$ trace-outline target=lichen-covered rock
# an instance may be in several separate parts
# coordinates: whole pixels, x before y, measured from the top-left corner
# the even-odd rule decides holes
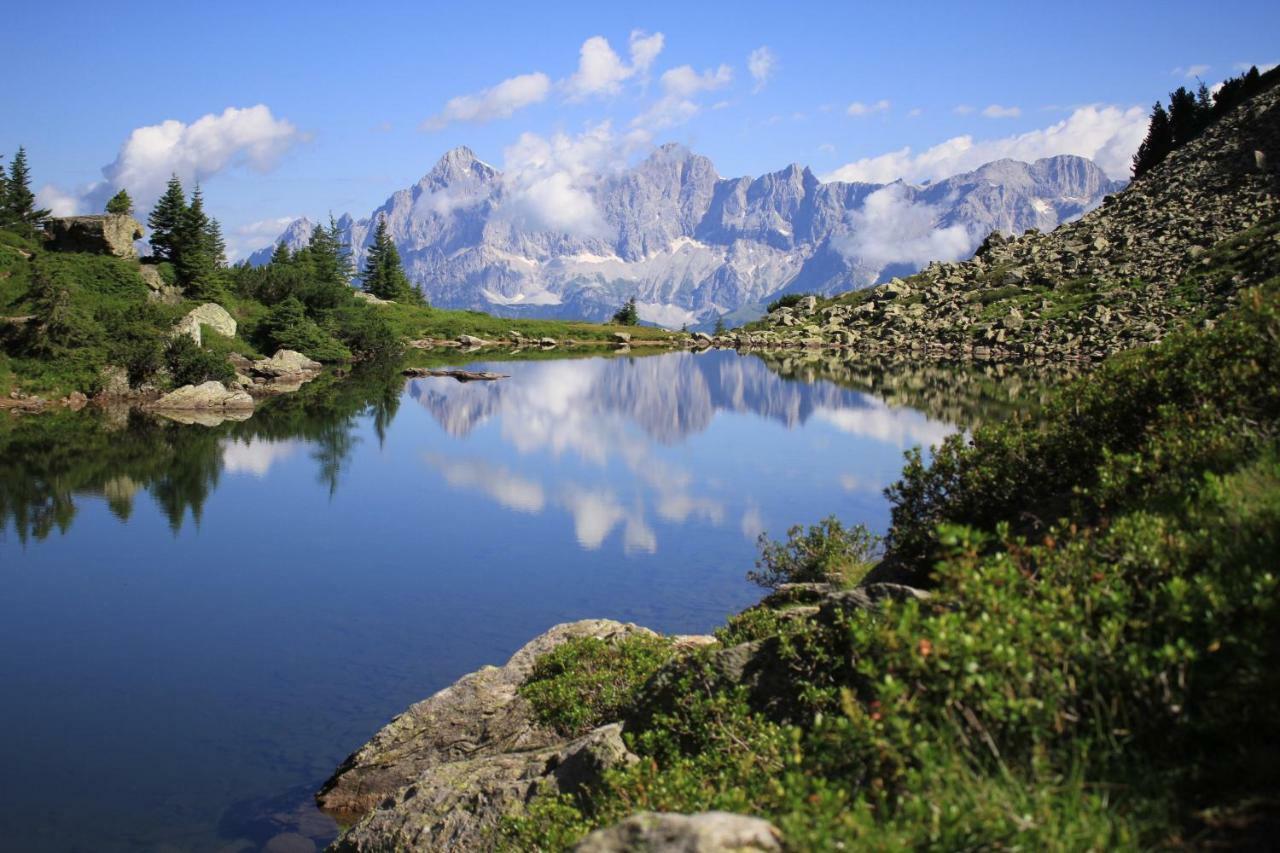
[[[598,783],[606,769],[638,759],[625,748],[618,723],[599,728],[567,744],[543,749],[490,754],[436,765],[384,800],[374,810],[342,835],[329,849],[343,853],[371,853],[377,851],[487,850],[496,847],[494,833],[503,818],[521,811],[528,800],[539,791],[570,793]]]
[[[317,804],[344,823],[359,817],[426,773],[442,765],[493,756],[507,756],[504,761],[521,761],[519,754],[556,747],[564,738],[534,720],[530,706],[516,691],[531,672],[536,659],[573,637],[621,638],[635,634],[653,635],[647,629],[610,620],[587,620],[558,625],[526,644],[502,667],[487,667],[470,674],[399,715],[342,764],[317,795]],[[452,768],[448,773],[497,772],[496,766],[486,769],[478,765],[468,768]]]
[[[138,257],[133,242],[143,237],[142,225],[129,215],[106,214],[52,218],[45,221],[44,228],[49,238],[48,247],[55,251],[82,252],[111,255],[123,258],[133,258]]]
[[[780,832],[764,819],[724,812],[712,811],[689,815],[646,812],[634,815],[610,827],[592,832],[573,848],[574,853],[635,853],[639,851],[670,853],[746,853],[782,850]]]
[[[148,408],[160,410],[252,410],[254,406],[253,397],[240,389],[230,390],[220,382],[212,380],[198,385],[188,385],[180,387],[149,404]]]
[[[219,334],[229,337],[235,337],[238,322],[225,309],[215,303],[206,303],[188,312],[175,326],[173,334],[188,334],[197,345],[202,345],[202,326],[208,326]]]

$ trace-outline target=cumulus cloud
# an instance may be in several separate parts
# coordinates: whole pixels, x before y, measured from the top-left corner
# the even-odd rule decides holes
[[[997,104],[991,104],[982,110],[982,116],[989,118],[1015,118],[1021,116],[1021,109],[1016,106],[1010,106],[1008,107]]]
[[[1210,70],[1211,66],[1207,64],[1193,64],[1185,67],[1179,66],[1173,70],[1173,75],[1180,75],[1188,79],[1191,79],[1200,77]]]
[[[76,215],[82,212],[84,200],[82,195],[65,191],[52,184],[48,184],[39,188],[35,194],[37,207],[49,209],[53,216],[59,217]]]
[[[716,68],[699,72],[688,65],[679,66],[668,70],[661,75],[660,82],[663,94],[647,111],[633,119],[631,123],[633,127],[655,130],[679,124],[690,119],[700,111],[697,95],[722,88],[732,82],[732,70],[730,66],[722,64]]]
[[[223,469],[228,473],[240,473],[249,474],[258,478],[263,478],[275,464],[292,456],[304,445],[300,442],[292,440],[276,441],[255,438],[246,440],[229,440],[222,443],[222,457]]]
[[[891,105],[889,100],[882,99],[873,103],[855,102],[851,103],[847,108],[846,113],[851,116],[860,117],[887,111]]]
[[[474,94],[458,96],[449,100],[442,111],[424,121],[422,127],[428,130],[438,130],[454,122],[482,123],[496,119],[509,117],[519,109],[544,101],[549,95],[551,88],[550,78],[541,71],[509,78],[490,88]]]
[[[833,246],[847,257],[877,271],[890,264],[901,263],[922,266],[933,260],[954,260],[968,255],[974,247],[974,239],[962,225],[938,227],[940,211],[931,205],[914,202],[909,196],[909,189],[901,184],[892,184],[869,195],[860,208],[850,215],[851,233],[833,240]]]
[[[115,160],[101,169],[105,180],[69,192],[54,186],[42,187],[40,193],[41,201],[61,215],[86,211],[98,212],[118,189],[127,189],[139,210],[144,212],[160,196],[170,176],[175,174],[186,184],[205,181],[231,168],[244,167],[263,173],[273,169],[283,155],[308,138],[289,121],[275,117],[267,106],[260,105],[244,108],[229,107],[219,114],[210,113],[189,124],[174,119],[135,129],[123,143]]]
[[[528,228],[563,232],[582,237],[608,237],[612,231],[595,203],[593,190],[602,176],[621,167],[626,156],[607,121],[575,136],[559,133],[548,138],[529,132],[522,134],[514,144],[506,149],[503,176],[506,194],[498,215]]]
[[[747,64],[748,70],[754,82],[753,93],[757,93],[763,89],[776,69],[776,57],[768,46],[762,46],[750,52]]]
[[[958,115],[967,115],[974,112],[974,108],[970,105],[965,104],[961,104],[953,107],[953,112]]]
[[[636,29],[630,36],[630,64],[623,61],[604,37],[595,36],[588,39],[581,45],[578,69],[562,83],[567,98],[572,101],[581,100],[591,96],[606,96],[619,94],[622,83],[631,78],[646,73],[664,46],[664,37],[662,33],[648,34]]]
[[[916,154],[910,147],[846,164],[825,176],[825,180],[856,181],[887,183],[899,179],[917,182],[941,179],[970,170],[993,160],[1009,158],[1030,162],[1040,158],[1062,154],[1074,154],[1094,160],[1112,178],[1128,178],[1131,158],[1144,137],[1147,126],[1147,113],[1140,107],[1125,108],[1093,105],[1076,109],[1068,118],[1042,129],[992,140],[975,140],[971,135],[957,136]]]
[[[546,501],[542,486],[535,481],[518,476],[507,469],[479,459],[460,459],[434,453],[426,453],[423,458],[428,464],[437,469],[451,486],[473,489],[487,496],[506,508],[530,514],[540,513],[544,508]]]

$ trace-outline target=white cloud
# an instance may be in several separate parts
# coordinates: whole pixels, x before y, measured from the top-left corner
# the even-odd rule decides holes
[[[1257,67],[1259,73],[1264,73],[1278,67],[1278,63],[1259,63],[1237,62],[1233,67],[1240,72],[1246,72],[1253,67]]]
[[[527,132],[506,150],[503,174],[506,196],[497,214],[532,229],[557,231],[584,237],[608,237],[612,231],[594,202],[593,188],[604,175],[619,168],[625,161],[625,153],[612,133],[610,123],[603,122],[574,137],[559,133],[548,138]]]
[[[308,138],[290,122],[275,117],[267,106],[260,105],[244,108],[229,107],[219,114],[210,113],[189,124],[172,119],[133,130],[122,145],[115,160],[102,168],[104,180],[79,188],[74,194],[51,185],[41,188],[40,193],[47,206],[66,213],[86,211],[99,213],[110,197],[123,187],[133,198],[137,209],[142,215],[161,194],[170,176],[176,174],[188,188],[195,182],[204,182],[228,169],[246,167],[259,172],[269,172],[290,149]]]
[[[747,64],[750,75],[755,82],[752,93],[757,93],[763,89],[776,69],[776,55],[766,46],[761,46],[750,53]]]
[[[975,109],[971,106],[966,104],[961,104],[953,107],[953,113],[960,115],[967,115],[973,113]]]
[[[1040,158],[1062,154],[1073,154],[1092,159],[1113,178],[1128,177],[1132,155],[1145,135],[1148,119],[1144,109],[1096,105],[1078,108],[1066,119],[1045,128],[1003,138],[977,141],[970,135],[954,137],[917,154],[910,147],[849,163],[824,176],[825,180],[856,181],[886,183],[901,179],[915,182],[940,179],[971,170],[993,160],[1009,158],[1030,162]]]
[[[991,104],[982,110],[982,116],[989,118],[1015,118],[1021,116],[1021,109],[1016,106],[1012,106],[1008,107],[997,104]]]
[[[664,46],[664,36],[660,33],[649,35],[636,29],[630,36],[631,64],[625,63],[604,37],[596,36],[587,39],[581,46],[578,68],[562,85],[569,100],[576,101],[592,96],[605,96],[619,94],[623,82],[637,75],[646,73]]]
[[[976,243],[963,225],[954,225],[943,228],[937,226],[940,210],[927,204],[914,202],[907,196],[908,188],[901,184],[892,184],[869,195],[859,210],[853,212],[850,217],[851,233],[833,240],[833,246],[848,258],[877,271],[890,264],[907,263],[918,267],[934,260],[954,260],[968,255]]]
[[[1187,79],[1191,79],[1200,77],[1210,70],[1211,66],[1207,64],[1193,64],[1186,67],[1179,67],[1174,69],[1174,75],[1180,74]]]
[[[47,184],[37,190],[35,194],[37,207],[49,209],[53,216],[59,217],[76,215],[83,212],[83,200],[82,196],[72,193],[65,192],[55,185]]]
[[[222,444],[222,457],[223,469],[228,473],[247,473],[259,478],[265,477],[274,464],[295,454],[302,446],[301,442],[291,440],[277,441],[254,438],[247,440],[228,440]]]
[[[631,121],[633,127],[655,130],[679,124],[690,119],[701,110],[695,96],[705,92],[712,91],[728,85],[732,80],[732,70],[728,65],[722,64],[716,68],[698,72],[688,65],[678,66],[663,73],[660,79],[663,95],[644,113]]]
[[[436,453],[425,453],[424,458],[427,463],[441,472],[445,479],[451,486],[469,488],[483,493],[504,507],[525,513],[536,514],[542,511],[546,502],[542,486],[535,481],[523,478],[500,466],[496,466],[479,459],[459,459]]]
[[[818,151],[825,154],[834,154],[837,148],[831,143],[823,143],[818,146]]]
[[[185,183],[202,182],[231,167],[243,165],[260,172],[271,171],[283,155],[306,138],[290,121],[275,118],[267,106],[259,104],[248,108],[227,108],[220,114],[207,114],[189,125],[174,119],[134,130],[122,147],[115,161],[102,170],[110,187],[127,189],[141,208],[147,207],[161,194],[170,175],[175,173]]]
[[[454,122],[466,122],[481,123],[496,119],[509,117],[518,110],[546,100],[551,88],[550,78],[541,71],[509,78],[490,88],[474,94],[460,96],[450,99],[440,113],[425,120],[422,126],[428,130],[438,130]]]
[[[919,117],[923,115],[923,110],[919,107],[910,109],[906,115],[910,118],[914,118]]]
[[[902,448],[918,445],[929,447],[937,445],[947,436],[954,432],[954,428],[941,422],[931,420],[915,410],[903,408],[892,408],[879,401],[875,401],[865,408],[820,408],[815,411],[814,418],[848,434],[893,443]]]
[[[870,104],[859,102],[853,102],[848,106],[846,111],[848,115],[858,117],[869,115],[874,113],[887,111],[891,105],[889,100],[882,99]]]

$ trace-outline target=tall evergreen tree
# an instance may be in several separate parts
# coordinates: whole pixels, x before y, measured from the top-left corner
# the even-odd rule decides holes
[[[293,255],[284,241],[277,243],[269,262],[270,266],[283,266],[292,263],[294,259]]]
[[[1147,134],[1134,156],[1132,161],[1133,177],[1136,179],[1163,160],[1173,148],[1172,127],[1169,116],[1161,103],[1157,100],[1152,111]]]
[[[361,279],[364,290],[381,299],[406,302],[425,302],[422,292],[411,284],[404,272],[398,250],[389,233],[385,217],[381,215],[375,230],[374,241],[366,257]]]
[[[150,239],[153,255],[163,260],[177,261],[179,234],[187,217],[187,207],[184,190],[175,173],[169,180],[165,191],[153,208],[148,218],[148,224],[152,232]]]
[[[196,294],[214,297],[219,293],[216,279],[218,267],[210,237],[211,222],[204,210],[202,191],[197,183],[193,191],[190,203],[185,209],[174,236],[173,259],[179,283],[185,288]]]
[[[1170,94],[1169,118],[1172,127],[1173,147],[1181,146],[1198,135],[1203,126],[1200,120],[1200,109],[1195,94],[1185,87],[1180,87]]]
[[[317,224],[313,230],[308,248],[312,274],[314,281],[321,286],[334,287],[347,287],[353,274],[350,252],[342,239],[341,232],[334,218],[330,214],[328,226]]]
[[[105,209],[107,214],[126,215],[131,215],[133,212],[133,202],[126,190],[122,188],[119,192],[112,197],[107,203]]]
[[[4,225],[33,235],[39,226],[50,214],[49,210],[35,208],[35,196],[30,187],[31,179],[25,149],[20,146],[11,161],[9,173],[4,183],[3,211],[0,215]]]

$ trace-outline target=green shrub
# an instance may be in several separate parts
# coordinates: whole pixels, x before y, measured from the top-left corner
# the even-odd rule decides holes
[[[228,382],[235,378],[235,371],[223,355],[202,348],[186,335],[178,335],[171,337],[164,351],[164,358],[175,386],[196,385],[212,380]]]
[[[307,315],[304,306],[297,298],[290,296],[275,305],[260,326],[259,334],[263,337],[268,350],[285,349],[295,350],[319,361],[334,362],[350,360],[351,352]]]
[[[773,589],[787,583],[834,581],[845,583],[854,583],[867,571],[881,541],[861,524],[848,529],[833,515],[806,529],[798,525],[789,528],[787,542],[775,542],[762,533],[758,540],[760,556],[756,564],[758,571],[748,572],[748,579],[763,587]]]
[[[659,637],[637,635],[614,641],[588,637],[569,640],[537,660],[532,673],[520,689],[520,694],[530,702],[539,721],[568,736],[580,735],[602,724],[619,720],[644,684],[673,654],[670,640]]]

